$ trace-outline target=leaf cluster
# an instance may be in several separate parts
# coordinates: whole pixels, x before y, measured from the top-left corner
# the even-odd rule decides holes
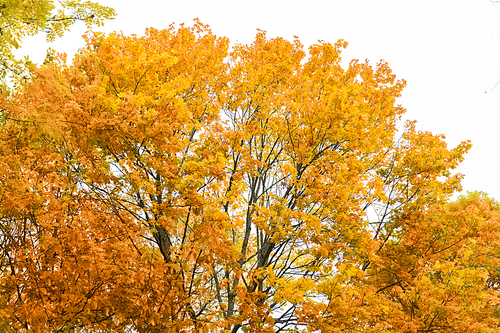
[[[101,26],[104,20],[113,18],[116,12],[112,9],[90,1],[74,0],[55,1],[49,0],[5,0],[0,3],[0,89],[4,92],[9,91],[8,84],[13,83],[17,88],[30,77],[28,68],[32,65],[28,57],[17,59],[13,53],[13,49],[18,49],[22,44],[24,38],[45,32],[47,42],[53,41],[61,36],[77,21],[83,21],[89,30],[94,25]],[[51,55],[50,49],[48,53],[49,59]]]

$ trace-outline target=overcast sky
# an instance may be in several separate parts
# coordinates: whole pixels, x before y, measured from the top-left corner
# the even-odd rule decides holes
[[[446,135],[449,146],[454,146],[463,140],[472,140],[473,147],[458,171],[466,175],[463,185],[465,191],[482,190],[500,201],[500,84],[494,88],[500,80],[500,7],[487,0],[341,0],[278,1],[270,0],[236,1],[188,0],[176,1],[154,0],[102,0],[98,3],[117,9],[117,18],[97,30],[108,32],[121,30],[126,34],[142,35],[146,27],[165,28],[172,23],[185,23],[190,25],[196,17],[210,26],[215,34],[228,37],[232,43],[252,43],[257,29],[265,30],[270,37],[280,36],[289,39],[296,35],[307,46],[321,40],[332,42],[342,38],[350,44],[342,54],[346,63],[351,59],[368,59],[374,65],[382,59],[387,61],[397,77],[408,81],[400,102],[407,110],[407,118],[417,120],[419,129]],[[72,55],[84,44],[81,36],[86,30],[82,23],[77,23],[67,35],[50,46],[58,51]],[[45,56],[46,45],[42,37],[28,40],[20,53],[28,53],[34,61],[41,62]]]

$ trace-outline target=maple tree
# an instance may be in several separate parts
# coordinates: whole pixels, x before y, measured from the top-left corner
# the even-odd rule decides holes
[[[16,59],[11,49],[17,49],[21,46],[23,38],[45,32],[47,41],[52,41],[61,36],[77,21],[83,21],[89,29],[94,25],[101,26],[104,20],[113,18],[115,14],[114,10],[91,1],[71,0],[58,1],[48,0],[3,0],[0,4],[0,77],[1,89],[5,92],[8,88],[7,82],[9,78],[17,85],[28,79],[28,68],[31,64],[28,58]]]
[[[442,137],[415,130],[414,122],[407,122],[401,137],[398,126],[405,109],[395,103],[404,86],[383,61],[375,67],[353,60],[345,70],[340,63],[345,42],[315,44],[306,51],[297,39],[268,38],[260,31],[252,44],[230,47],[227,39],[214,36],[208,27],[198,22],[192,27],[148,29],[144,37],[94,34],[87,37],[87,45],[68,66],[63,55],[54,63],[33,70],[34,79],[15,96],[1,99],[3,114],[0,141],[1,294],[0,321],[6,331],[62,331],[85,330],[156,332],[250,331],[267,332],[307,330],[365,332],[456,331],[461,322],[470,332],[497,328],[498,205],[478,193],[450,204],[445,202],[460,186],[461,175],[451,174],[471,145],[467,141],[450,150]]]
[[[386,246],[380,247],[373,265],[367,271],[367,281],[373,288],[377,306],[372,309],[371,314],[383,318],[383,324],[401,331],[420,332],[487,332],[498,331],[498,310],[499,302],[498,293],[499,271],[500,205],[481,193],[472,193],[451,203],[434,204],[426,211],[406,210],[385,232]]]

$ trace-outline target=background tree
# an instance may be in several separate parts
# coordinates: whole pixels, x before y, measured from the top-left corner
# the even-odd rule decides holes
[[[379,252],[371,270],[367,270],[368,280],[377,287],[376,294],[383,294],[393,304],[389,312],[384,311],[383,316],[392,317],[387,322],[395,321],[395,327],[403,327],[409,331],[472,332],[498,330],[498,284],[500,216],[500,208],[498,204],[481,193],[472,193],[449,204],[437,204],[424,211],[405,211],[397,222],[384,233],[392,233],[386,244]]]
[[[21,59],[16,59],[11,51],[21,46],[23,38],[35,35],[41,32],[45,32],[47,41],[52,41],[57,37],[61,37],[75,21],[83,21],[89,29],[93,25],[101,26],[104,20],[113,18],[115,12],[112,8],[101,6],[94,2],[78,0],[74,1],[32,0],[3,0],[0,5],[0,82],[2,91],[7,90],[7,82],[9,78],[18,84],[22,79],[26,80],[29,73],[26,68],[31,64],[27,58]]]
[[[347,295],[339,290],[331,296],[327,315],[313,327],[327,331],[340,331],[348,329],[365,332],[494,332],[498,331],[499,315],[498,271],[499,263],[499,204],[480,193],[472,193],[451,203],[437,202],[423,210],[405,209],[398,218],[387,224],[381,234],[378,247],[369,263],[365,263],[362,272],[357,271],[351,284],[356,286]]]
[[[468,257],[451,245],[462,239],[476,239],[476,253],[495,253],[494,233],[481,232],[467,233],[475,213],[467,211],[453,234],[446,234],[457,214],[442,203],[460,186],[460,176],[451,174],[471,145],[467,141],[450,150],[441,136],[416,131],[413,123],[407,123],[402,136],[398,132],[398,121],[405,110],[394,102],[404,86],[383,62],[374,67],[354,60],[345,70],[340,65],[340,53],[346,42],[311,45],[307,57],[299,40],[269,39],[260,31],[251,45],[237,45],[229,52],[227,40],[213,35],[207,27],[198,22],[190,28],[149,29],[144,37],[96,34],[88,38],[87,45],[69,66],[62,59],[34,71],[34,80],[12,100],[2,100],[6,117],[0,139],[0,172],[2,235],[2,293],[0,313],[6,327],[21,331],[64,331],[78,328],[111,331],[165,332],[187,330],[274,332],[302,329],[332,331],[401,331],[433,326],[434,306],[450,288],[474,285],[486,278],[486,271],[471,269],[450,287],[437,272],[467,266]],[[487,310],[471,312],[466,318],[480,323],[480,329],[497,328],[490,300],[485,297],[474,304]],[[408,304],[412,290],[423,290],[425,276],[432,287],[417,316]],[[432,252],[430,278],[421,262]],[[466,308],[470,293],[452,303]],[[397,321],[397,312],[422,321]],[[493,283],[485,293],[496,298]],[[478,217],[490,212],[482,207]]]

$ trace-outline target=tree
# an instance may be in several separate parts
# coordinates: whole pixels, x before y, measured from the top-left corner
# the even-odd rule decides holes
[[[93,25],[101,26],[104,20],[113,18],[115,11],[111,8],[102,6],[90,1],[57,1],[57,5],[53,0],[5,0],[0,3],[0,82],[2,91],[7,90],[7,82],[9,78],[18,84],[22,81],[27,79],[28,73],[27,68],[31,63],[28,58],[21,60],[15,58],[12,52],[12,48],[19,49],[23,38],[45,32],[47,41],[51,41],[63,35],[75,21],[83,21],[89,29]]]
[[[500,205],[483,194],[475,192],[460,198],[455,202],[444,204],[436,204],[425,211],[406,211],[394,225],[388,228],[386,232],[392,234],[385,247],[379,250],[372,266],[367,272],[369,283],[376,287],[376,293],[385,299],[384,305],[388,307],[378,313],[386,318],[385,322],[395,327],[404,327],[405,331],[426,332],[436,331],[445,332],[475,332],[498,331],[498,309],[500,304],[498,297],[500,257],[498,252],[500,235]]]
[[[438,302],[443,292],[468,284],[475,287],[454,301],[465,307],[471,300],[470,292],[483,291],[496,298],[496,285],[473,284],[492,273],[496,260],[487,259],[486,253],[496,254],[495,232],[477,225],[472,233],[467,233],[474,218],[490,212],[481,208],[479,216],[468,212],[453,225],[456,213],[444,203],[459,186],[461,175],[451,174],[471,145],[467,141],[449,150],[443,137],[416,131],[413,122],[407,122],[401,137],[397,125],[405,110],[395,102],[405,83],[396,79],[384,61],[375,67],[353,60],[346,70],[340,66],[340,54],[346,43],[320,43],[310,47],[307,56],[297,38],[292,42],[258,33],[253,44],[228,47],[228,40],[213,35],[208,27],[198,22],[192,27],[147,30],[145,37],[95,34],[87,37],[87,45],[69,66],[63,59],[33,70],[34,79],[21,93],[0,103],[5,115],[0,138],[0,163],[2,264],[0,314],[6,328],[18,331],[67,331],[79,329],[150,332],[246,331],[261,332],[308,330],[368,332],[418,330],[424,325],[404,326],[416,307],[401,307],[411,296],[410,292],[431,284],[429,302]],[[472,258],[453,243],[465,239],[472,252],[481,254],[491,271],[468,269],[451,288],[443,272],[467,266]],[[487,310],[472,312],[466,318],[480,323],[480,329],[497,329],[492,300],[484,298],[473,303]],[[429,267],[419,259],[437,253]],[[422,307],[420,317],[437,313]]]
[[[434,203],[425,210],[405,209],[398,218],[384,228],[377,248],[369,263],[364,265],[358,284],[351,292],[348,299],[337,290],[338,298],[329,304],[331,316],[315,328],[331,331],[327,327],[340,327],[369,332],[497,332],[499,323],[499,302],[498,283],[499,273],[500,205],[477,191],[450,203]],[[354,316],[358,322],[350,322]]]

